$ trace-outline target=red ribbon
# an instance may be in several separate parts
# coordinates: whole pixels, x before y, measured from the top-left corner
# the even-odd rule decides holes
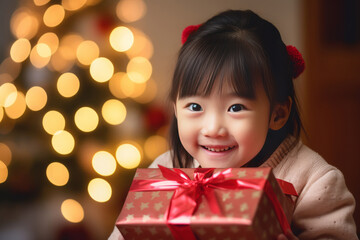
[[[173,190],[175,191],[166,212],[166,218],[167,224],[172,233],[173,237],[177,240],[184,239],[197,240],[190,227],[191,216],[194,214],[201,202],[202,196],[204,195],[209,204],[211,210],[216,214],[221,215],[221,211],[213,189],[233,190],[248,189],[264,190],[273,206],[277,217],[283,231],[286,232],[290,227],[282,208],[269,182],[265,179],[248,179],[244,180],[236,179],[225,179],[232,175],[230,168],[214,174],[214,169],[199,168],[194,170],[194,181],[186,173],[179,169],[174,168],[173,171],[163,166],[159,165],[162,175],[168,180],[156,180],[152,179],[142,180],[134,180],[129,191],[152,191]],[[282,184],[286,187],[288,193],[292,192],[290,185],[285,183]]]

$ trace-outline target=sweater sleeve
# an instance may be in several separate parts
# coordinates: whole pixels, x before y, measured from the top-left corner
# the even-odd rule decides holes
[[[293,217],[293,224],[294,232],[301,240],[314,239],[345,239],[350,240],[359,239],[356,235],[356,227],[352,216],[355,208],[355,201],[352,195],[347,189],[343,175],[338,169],[332,168],[326,172],[318,175],[309,180],[302,190],[297,201]]]

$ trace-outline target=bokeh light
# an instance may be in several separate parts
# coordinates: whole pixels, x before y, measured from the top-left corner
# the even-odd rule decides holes
[[[48,3],[49,2],[51,1],[49,0],[33,0],[35,5],[38,6],[42,6]]]
[[[93,60],[94,60],[99,57],[99,55],[100,51],[98,46],[94,41],[88,40],[80,43],[76,51],[76,55],[79,62],[82,64],[87,66],[91,64]]]
[[[65,10],[62,5],[57,4],[55,4],[47,8],[44,14],[43,19],[44,24],[49,27],[55,27],[57,26],[64,20],[65,16]]]
[[[143,57],[135,57],[130,60],[127,66],[127,73],[130,79],[135,82],[138,83],[142,83],[147,81],[150,77],[152,73],[152,66],[148,59],[147,59]]]
[[[2,161],[7,167],[11,163],[12,157],[12,153],[9,147],[4,143],[0,143],[0,161]]]
[[[134,98],[135,101],[141,103],[141,104],[145,104],[150,102],[154,100],[157,95],[158,87],[157,89],[157,84],[154,80],[150,78],[146,83],[146,88],[144,92],[138,97]]]
[[[124,143],[119,146],[116,151],[116,159],[120,166],[127,169],[132,169],[138,167],[140,163],[142,158],[140,150],[134,145],[129,143]]]
[[[49,63],[51,55],[51,50],[49,46],[43,43],[40,43],[33,47],[33,48],[30,53],[30,60],[33,66],[34,66],[37,68],[41,68],[45,66]]]
[[[145,155],[150,159],[153,160],[160,155],[168,150],[168,146],[166,138],[163,137],[158,135],[155,135],[150,137],[145,141],[144,148]]]
[[[86,132],[90,132],[94,130],[95,130],[98,125],[99,121],[99,118],[95,110],[89,107],[81,107],[81,108],[77,110],[75,114],[74,119],[76,125],[81,131]]]
[[[65,165],[61,164],[63,163],[56,162],[52,162],[54,163],[49,164],[46,170],[46,175],[49,181],[56,186],[62,186],[66,185],[69,179],[69,172]]]
[[[5,107],[5,112],[9,118],[13,119],[17,119],[21,117],[24,113],[26,109],[26,103],[24,94],[18,90],[15,102],[11,105],[7,107]]]
[[[122,72],[118,72],[113,75],[109,82],[109,89],[112,94],[116,97],[122,99],[120,98],[125,98],[129,97],[134,98],[138,97],[143,94],[146,89],[146,83],[136,83],[131,80],[130,79],[127,74]]]
[[[64,72],[69,71],[74,64],[75,61],[73,60],[69,60],[67,56],[66,55],[68,51],[66,48],[67,47],[62,47],[60,46],[58,50],[52,55],[50,62],[50,66],[48,65],[51,69],[60,72]]]
[[[72,223],[77,223],[81,222],[84,218],[84,212],[83,208],[80,203],[75,200],[71,199],[66,199],[61,205],[61,212],[64,218],[68,221]]]
[[[11,19],[10,26],[11,31],[16,38],[22,38],[31,39],[37,34],[39,27],[39,22],[34,12],[33,12],[27,8],[19,8],[19,9],[15,11],[12,15]]]
[[[58,51],[60,51],[63,56],[66,60],[70,60],[72,61],[76,59],[77,48],[78,48],[80,44],[84,41],[81,35],[72,33],[70,34],[68,34],[62,37],[60,41],[60,47]]]
[[[66,155],[71,153],[73,150],[75,146],[75,140],[71,133],[65,130],[59,130],[61,131],[57,131],[52,137],[51,142],[53,147],[56,152],[62,155]]]
[[[16,100],[17,94],[17,90],[16,86],[12,83],[5,83],[0,86],[0,106],[7,107],[11,106]]]
[[[134,42],[131,48],[124,53],[131,59],[135,57],[143,57],[147,59],[149,59],[153,56],[154,48],[152,43],[150,39],[146,34],[139,30],[134,28],[130,28],[130,29],[133,33],[134,37]]]
[[[118,27],[117,27],[114,29],[112,31],[109,38],[110,44],[113,49],[119,52],[123,52],[126,51],[131,48],[132,45],[134,41],[134,36],[130,29],[126,27],[122,26]]]
[[[116,168],[116,161],[113,155],[106,151],[99,151],[95,153],[92,159],[92,165],[94,170],[99,174],[105,176],[109,176],[113,174],[115,172]]]
[[[57,84],[57,89],[61,96],[68,98],[69,98],[75,95],[79,90],[80,86],[80,82],[78,78],[75,74],[70,72],[65,72],[67,73],[63,73],[58,79]]]
[[[114,71],[114,67],[111,61],[108,59],[104,57],[101,57],[96,59],[91,63],[90,68],[90,72],[91,76],[95,81],[100,82],[105,82],[109,80],[113,75]]]
[[[75,0],[77,1],[71,0],[62,0],[62,6],[63,6],[65,10],[71,11],[75,11],[80,9],[80,8],[84,6],[87,0]]]
[[[8,174],[8,169],[5,163],[0,160],[0,184],[5,182],[7,180]]]
[[[11,59],[15,62],[21,62],[25,61],[28,57],[30,53],[31,49],[31,45],[29,40],[24,38],[19,38],[21,39],[18,39],[13,43],[11,47],[10,52]]]
[[[21,63],[15,62],[11,57],[7,57],[9,58],[4,59],[0,65],[0,84],[6,82],[11,82],[17,78],[19,76],[21,68]],[[29,46],[29,51],[28,55],[30,52],[31,46]]]
[[[88,185],[88,192],[91,198],[98,202],[104,202],[108,201],[111,197],[112,193],[112,189],[110,184],[105,180],[100,178],[95,178],[90,181]]]
[[[116,99],[110,99],[103,104],[102,111],[102,115],[105,121],[110,124],[112,125],[116,125],[120,124],[125,120],[127,111],[125,105],[120,101]]]
[[[59,46],[59,39],[57,35],[55,33],[51,32],[47,32],[40,37],[38,41],[38,44],[43,43],[47,45],[50,49],[51,50],[51,54],[54,54],[58,48]]]
[[[0,106],[0,122],[1,122],[4,116],[4,112],[3,107]]]
[[[47,101],[47,96],[46,92],[43,88],[38,86],[34,86],[28,90],[25,96],[26,105],[27,105],[30,110],[34,111],[38,111],[42,109],[46,105]]]
[[[116,14],[119,19],[124,22],[128,23],[136,21],[140,19],[145,15],[146,11],[146,5],[143,0],[122,0],[120,1],[119,1],[116,7]]]
[[[51,110],[46,113],[43,118],[42,123],[44,129],[48,134],[52,135],[61,130],[64,130],[65,126],[65,119],[63,115],[59,112],[54,110]]]

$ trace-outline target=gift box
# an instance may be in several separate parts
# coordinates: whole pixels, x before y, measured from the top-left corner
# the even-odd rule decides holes
[[[296,195],[295,191],[291,184],[275,179],[271,168],[243,168],[221,169],[168,169],[159,165],[159,169],[137,169],[134,179],[120,214],[117,220],[116,225],[125,239],[157,239],[222,239],[255,239],[275,239],[281,233],[289,228],[290,217],[293,210],[293,201],[284,193]]]

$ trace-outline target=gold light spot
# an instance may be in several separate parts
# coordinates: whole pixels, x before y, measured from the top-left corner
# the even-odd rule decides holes
[[[143,83],[147,81],[150,77],[152,73],[152,66],[151,64],[146,58],[142,57],[136,57],[132,59],[128,62],[127,69],[127,73],[130,79],[136,83]]]
[[[12,158],[12,153],[10,149],[6,144],[2,143],[0,143],[0,159],[7,167],[10,163]]]
[[[57,35],[55,33],[51,32],[47,32],[40,37],[38,41],[38,44],[42,43],[47,45],[50,49],[51,50],[51,54],[54,54],[58,48],[59,46],[59,39]]]
[[[124,22],[128,23],[136,21],[140,19],[145,15],[146,11],[146,4],[141,0],[121,0],[123,1],[119,1],[116,7],[116,13],[119,19]]]
[[[65,59],[70,60],[75,60],[76,58],[77,49],[82,42],[83,42],[83,38],[80,35],[76,34],[68,34],[61,38],[60,42],[60,46],[61,46],[59,50]]]
[[[150,137],[145,141],[144,148],[145,153],[148,158],[152,160],[159,156],[161,154],[167,151],[168,150],[168,146],[167,141],[164,137],[156,135]]]
[[[125,98],[130,97],[135,98],[139,96],[145,91],[146,87],[146,83],[135,83],[131,81],[127,74],[121,72],[115,73],[109,82],[109,87],[110,91],[115,97],[120,98]]]
[[[116,161],[113,155],[108,152],[104,151],[100,151],[95,153],[92,159],[92,165],[95,171],[99,174],[105,176],[109,176],[111,175],[115,172],[116,168]]]
[[[38,6],[42,6],[48,3],[49,2],[51,1],[49,0],[33,0],[35,5]]]
[[[89,107],[82,107],[76,111],[74,119],[76,125],[81,131],[86,132],[90,132],[96,129],[97,125],[98,127],[99,118],[96,112],[96,111]]]
[[[84,217],[84,212],[83,208],[80,203],[72,199],[68,199],[64,201],[61,206],[61,212],[64,218],[68,221],[73,223],[77,223],[82,221]]]
[[[64,19],[65,15],[65,11],[63,7],[62,6],[58,4],[55,4],[51,6],[45,11],[43,18],[44,24],[49,27],[55,27],[59,25]]]
[[[120,101],[115,99],[111,99],[107,101],[106,101],[103,106],[102,109],[102,115],[105,121],[110,124],[112,125],[116,125],[120,124],[125,120],[127,112],[126,109],[125,105]]]
[[[80,82],[78,78],[75,74],[68,72],[67,73],[63,73],[58,79],[57,84],[57,89],[61,96],[62,95],[64,97],[69,98],[75,95],[78,91],[80,87]]]
[[[5,111],[8,117],[12,119],[17,119],[21,117],[24,113],[26,109],[26,103],[24,94],[18,90],[15,102],[11,105],[7,107],[5,107]]]
[[[26,103],[29,109],[33,111],[38,111],[40,110],[46,105],[47,101],[47,95],[44,89],[38,86],[34,86],[27,91],[25,98]]]
[[[152,79],[149,79],[146,83],[146,88],[145,90],[140,96],[135,98],[134,100],[140,103],[145,104],[150,102],[156,97],[157,93],[157,86],[156,82]]]
[[[5,163],[0,160],[0,184],[5,182],[7,180],[8,174],[8,169]]]
[[[137,168],[140,163],[142,157],[141,156],[140,150],[135,146],[131,144],[125,143],[126,144],[122,144],[117,148],[116,153],[116,157],[117,161],[123,168],[130,169]]]
[[[8,107],[12,105],[15,101],[17,96],[17,90],[16,86],[12,83],[5,83],[0,86],[0,106]]]
[[[14,12],[11,18],[10,27],[11,30],[13,34],[16,38],[23,38],[30,39],[34,37],[37,33],[39,28],[39,22],[36,16],[33,12],[26,8],[20,8]]]
[[[114,71],[114,67],[111,61],[108,59],[104,57],[101,57],[96,59],[91,63],[90,68],[90,73],[93,79],[98,82],[105,82],[109,80],[113,75]]]
[[[114,29],[113,30],[110,35],[109,40],[111,45],[113,49],[119,52],[123,52],[126,51],[131,48],[132,45],[134,41],[134,36],[130,29],[126,27],[122,26],[121,26]]]
[[[66,155],[69,154],[73,151],[75,144],[75,140],[73,136],[69,132],[64,130],[60,130],[53,135],[51,142],[53,147],[56,152],[62,155]]]
[[[88,40],[81,43],[80,43],[77,49],[76,54],[78,60],[81,64],[86,65],[86,66],[91,64],[92,61],[99,57],[99,49],[98,45],[95,42]]]
[[[45,66],[49,63],[51,55],[51,51],[50,47],[43,43],[39,43],[41,44],[37,44],[31,51],[30,56],[30,60],[33,66],[34,66],[37,68],[41,68]]]
[[[11,47],[10,52],[11,59],[15,62],[17,62],[17,63],[25,61],[29,55],[31,50],[31,45],[29,40],[24,38],[19,38],[21,39],[16,40]]]
[[[2,107],[0,105],[0,122],[1,122],[4,116],[4,111]]]
[[[139,30],[134,28],[130,28],[130,29],[133,33],[134,37],[134,42],[131,48],[125,52],[127,56],[131,59],[135,57],[139,57],[139,56],[143,57],[147,59],[150,59],[153,55],[154,50],[153,45],[150,39],[146,34]]]
[[[69,172],[67,168],[61,163],[57,162],[52,162],[54,163],[49,164],[46,170],[46,175],[49,181],[56,186],[62,186],[66,185],[69,179]]]
[[[87,0],[62,0],[62,6],[63,6],[65,10],[71,11],[75,11],[80,9],[80,8],[84,6]]]
[[[52,69],[59,72],[64,72],[70,70],[71,68],[74,64],[74,60],[68,60],[66,57],[66,50],[62,50],[65,48],[60,46],[58,50],[58,51],[55,52],[51,58],[50,64]]]
[[[108,201],[111,197],[112,193],[112,189],[110,185],[106,180],[99,178],[95,178],[90,181],[88,185],[88,192],[91,198],[98,202],[104,202]]]
[[[65,127],[65,119],[61,113],[57,111],[53,110],[51,110],[44,115],[42,122],[44,130],[49,134],[53,135],[54,134],[59,131],[64,129]]]

